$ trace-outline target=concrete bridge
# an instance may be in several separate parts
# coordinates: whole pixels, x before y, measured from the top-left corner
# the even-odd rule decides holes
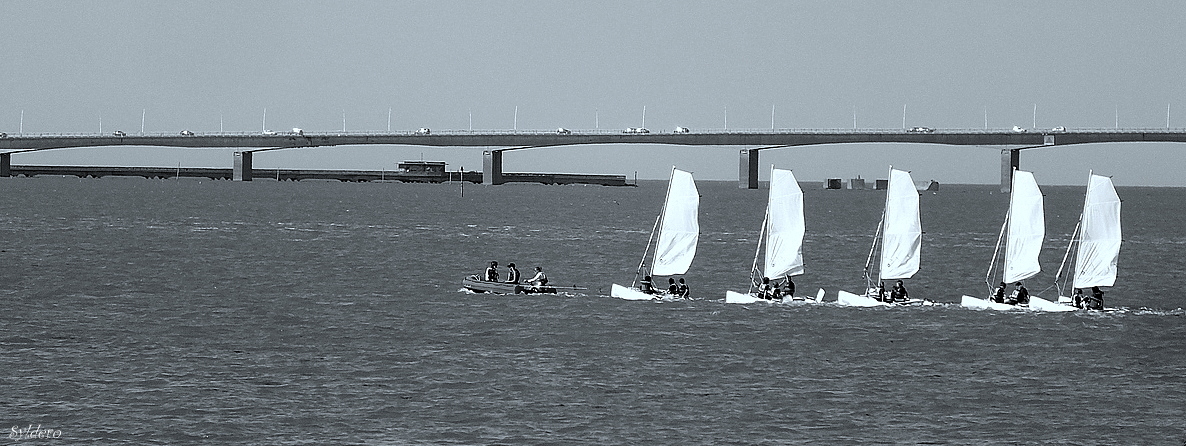
[[[234,180],[248,181],[252,179],[252,157],[255,152],[296,148],[349,145],[396,145],[450,147],[504,147],[484,151],[483,183],[495,185],[504,183],[502,156],[505,151],[558,146],[620,144],[649,144],[695,146],[730,146],[753,147],[740,150],[739,171],[739,187],[754,189],[758,187],[759,151],[781,148],[830,144],[875,143],[933,144],[963,146],[995,146],[1001,149],[1001,188],[1007,192],[1011,184],[1013,169],[1020,167],[1020,150],[1059,145],[1134,142],[1186,142],[1186,129],[1120,129],[1059,131],[943,130],[818,130],[785,129],[765,131],[728,131],[632,133],[605,130],[581,131],[468,131],[373,133],[350,133],[274,132],[233,134],[131,135],[64,134],[8,135],[0,137],[0,176],[11,176],[11,155],[25,152],[66,148],[113,146],[153,146],[199,148],[253,148],[234,152]]]

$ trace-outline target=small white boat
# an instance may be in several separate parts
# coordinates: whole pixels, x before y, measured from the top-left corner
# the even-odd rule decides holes
[[[974,309],[982,309],[1003,311],[1018,310],[1024,309],[1024,307],[994,302],[990,300],[977,298],[967,295],[963,295],[961,299],[961,306]],[[1031,297],[1031,306],[1034,299],[1039,299],[1041,298]]]
[[[680,275],[687,272],[695,256],[699,234],[698,217],[699,196],[691,173],[679,170],[673,167],[666,198],[663,209],[657,218],[632,284],[628,287],[616,284],[611,286],[611,296],[628,300],[647,300],[665,297],[665,293],[645,293],[636,287],[640,275],[643,275],[645,263],[652,240],[658,230],[653,263],[649,275],[656,276]]]
[[[790,277],[803,274],[804,270],[802,248],[805,231],[803,211],[803,194],[792,171],[775,168],[772,164],[768,202],[752,265],[750,271],[750,290],[746,293],[727,291],[725,303],[751,303],[759,300],[774,301],[762,297],[760,292],[753,291],[755,286],[761,287],[757,278],[762,277],[768,283],[777,279],[790,280]],[[765,245],[765,259],[762,272],[757,271],[758,261]],[[778,301],[797,301],[794,296],[779,297]],[[802,302],[814,302],[819,299],[797,298]]]
[[[1033,174],[1027,171],[1014,170],[1012,182],[1009,207],[984,281],[992,294],[996,261],[1003,242],[1005,246],[1004,258],[1002,262],[1003,278],[1002,283],[1012,284],[1031,278],[1040,272],[1039,256],[1045,235],[1043,195]],[[1024,307],[964,295],[961,299],[962,306],[978,309],[1011,310]],[[1031,302],[1037,296],[1028,296]]]
[[[877,284],[884,280],[907,279],[919,271],[922,235],[919,207],[919,194],[909,173],[891,168],[890,169],[885,205],[865,267],[866,293],[862,296],[842,291],[838,295],[837,304],[850,306],[913,305],[924,305],[932,302],[921,299],[911,299],[905,302],[886,303],[875,300],[876,291],[870,270],[874,253],[880,243],[880,258]]]
[[[1029,305],[1029,309],[1037,311],[1050,312],[1069,312],[1078,310],[1077,308],[1070,305],[1051,301],[1035,296],[1031,296]]]
[[[749,304],[747,303],[762,302],[797,303],[822,303],[825,294],[825,290],[821,288],[814,297],[804,296],[783,296],[778,301],[757,298],[756,294],[750,293],[740,293],[732,291],[726,291],[726,303]]]
[[[1078,242],[1076,254],[1072,288],[1083,289],[1114,286],[1117,275],[1117,266],[1121,244],[1121,202],[1109,177],[1089,173],[1089,178],[1083,210],[1080,220],[1073,233],[1055,281],[1061,291],[1066,284],[1058,284],[1072,248]],[[1059,305],[1069,305],[1073,303],[1071,297],[1063,296],[1060,291]],[[1097,310],[1103,309],[1101,301]]]

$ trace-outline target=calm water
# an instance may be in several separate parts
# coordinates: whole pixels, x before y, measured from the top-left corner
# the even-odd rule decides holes
[[[734,183],[702,183],[700,253],[687,277],[698,300],[674,303],[630,302],[607,297],[610,282],[630,283],[664,195],[665,182],[645,182],[638,188],[520,185],[492,187],[445,185],[178,181],[133,179],[5,178],[0,180],[0,297],[6,306],[0,336],[0,428],[36,426],[61,431],[61,440],[8,440],[20,444],[817,444],[928,443],[1182,444],[1186,435],[1186,325],[1181,278],[1186,277],[1186,189],[1121,188],[1125,236],[1117,285],[1108,291],[1107,304],[1123,310],[1107,314],[1043,314],[972,311],[953,305],[906,309],[870,309],[785,305],[724,305],[725,289],[745,290],[767,191],[738,190]],[[991,186],[944,186],[940,193],[923,195],[924,269],[908,283],[913,295],[947,303],[988,292],[983,280],[1008,200]],[[881,191],[824,191],[806,183],[807,273],[796,281],[807,295],[822,287],[834,301],[836,289],[857,290],[884,196]],[[480,271],[489,260],[544,267],[555,282],[589,287],[580,295],[539,297],[473,295],[460,290],[460,277]],[[1082,204],[1083,187],[1046,187],[1047,233],[1042,273],[1027,286],[1046,298]]]

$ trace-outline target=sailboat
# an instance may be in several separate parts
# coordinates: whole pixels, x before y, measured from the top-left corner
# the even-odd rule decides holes
[[[1032,172],[1014,170],[1009,207],[985,279],[990,290],[994,289],[994,274],[995,264],[1002,242],[1006,240],[1003,264],[1003,282],[1010,284],[1031,278],[1040,272],[1039,255],[1045,234],[1043,197]],[[1000,310],[1017,310],[1017,306],[995,302],[990,299],[981,299],[965,295],[961,299],[961,305],[970,308]],[[1030,296],[1031,307],[1034,301],[1042,299],[1035,296]]]
[[[610,296],[630,300],[647,300],[664,297],[664,294],[651,294],[638,289],[639,276],[643,273],[650,246],[658,229],[658,235],[650,275],[655,276],[667,276],[685,274],[695,257],[699,233],[698,218],[699,196],[691,173],[673,168],[663,209],[657,218],[633,282],[630,287],[612,284]]]
[[[1061,278],[1072,247],[1078,241],[1072,287],[1078,289],[1114,285],[1117,274],[1117,266],[1121,242],[1121,225],[1120,218],[1121,202],[1109,177],[1089,173],[1089,180],[1085,197],[1084,208],[1055,280],[1057,286]],[[1037,306],[1031,299],[1031,309],[1046,311],[1071,311],[1075,309],[1071,297],[1061,296],[1061,285],[1059,302],[1039,301]]]
[[[841,290],[838,294],[837,303],[841,305],[869,307],[890,305],[875,298],[877,291],[877,284],[884,280],[905,279],[911,277],[919,271],[922,233],[919,211],[919,194],[908,171],[894,170],[891,166],[890,170],[884,211],[865,267],[865,276],[867,283],[867,292],[863,296]],[[879,241],[881,246],[878,283],[873,282],[869,269]],[[929,302],[918,298],[896,304],[917,305]]]
[[[804,273],[802,246],[805,229],[803,213],[803,194],[792,171],[771,167],[770,188],[767,207],[751,271],[751,281],[750,290],[746,293],[726,291],[726,303],[750,303],[762,300],[753,290],[758,276],[757,263],[764,243],[766,249],[763,273],[759,276],[771,279],[787,278]],[[807,300],[790,296],[784,296],[781,301]],[[822,297],[822,288],[813,301],[819,301]]]

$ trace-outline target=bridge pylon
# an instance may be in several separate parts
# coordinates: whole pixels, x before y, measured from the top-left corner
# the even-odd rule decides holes
[[[252,157],[253,153],[250,151],[238,151],[234,153],[234,160],[232,176],[232,181],[252,181]]]
[[[1006,148],[1001,150],[1002,161],[1001,166],[1001,192],[1010,194],[1014,170],[1019,169],[1020,163],[1019,164],[1021,148],[1014,149]]]
[[[11,153],[0,153],[0,177],[7,177],[11,176]]]
[[[503,150],[485,150],[483,153],[483,183],[489,185],[500,185],[505,183],[503,176]]]
[[[759,189],[758,185],[759,149],[740,149],[739,172],[738,188]]]

